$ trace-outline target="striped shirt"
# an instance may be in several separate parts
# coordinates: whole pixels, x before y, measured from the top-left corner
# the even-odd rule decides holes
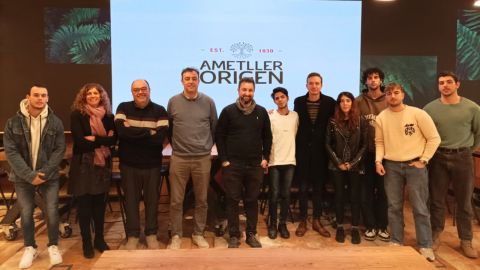
[[[119,154],[120,162],[132,167],[141,168],[153,168],[161,166],[163,143],[167,135],[168,127],[168,115],[164,107],[150,101],[148,105],[144,108],[137,107],[133,101],[121,103],[117,109],[115,117],[115,123],[119,139]]]

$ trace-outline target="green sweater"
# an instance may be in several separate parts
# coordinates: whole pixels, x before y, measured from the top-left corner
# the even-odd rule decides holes
[[[433,119],[441,138],[441,142],[440,147],[449,148],[456,148],[469,147],[473,149],[480,147],[480,107],[474,102],[462,96],[460,102],[456,104],[444,104],[438,99],[435,100],[426,105],[424,109]]]

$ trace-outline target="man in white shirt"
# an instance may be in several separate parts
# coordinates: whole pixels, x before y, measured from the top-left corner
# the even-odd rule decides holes
[[[299,122],[297,112],[288,110],[288,91],[284,88],[278,87],[273,90],[271,95],[274,101],[277,106],[277,110],[272,110],[269,114],[273,139],[269,165],[269,176],[270,184],[269,189],[270,191],[268,233],[269,238],[276,239],[278,231],[283,239],[289,238],[290,236],[286,223],[290,201],[290,189],[294,174],[296,162],[295,155],[295,139]],[[277,230],[277,204],[280,203],[280,216]]]

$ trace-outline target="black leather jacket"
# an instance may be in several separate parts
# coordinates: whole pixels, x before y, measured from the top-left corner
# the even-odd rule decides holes
[[[331,170],[340,170],[337,165],[347,162],[352,165],[351,171],[358,171],[362,174],[364,171],[363,160],[363,156],[367,146],[367,133],[368,123],[362,118],[360,118],[360,125],[356,128],[354,132],[350,132],[345,128],[341,127],[333,118],[331,118],[328,125],[326,135],[326,148],[330,159],[328,167]]]

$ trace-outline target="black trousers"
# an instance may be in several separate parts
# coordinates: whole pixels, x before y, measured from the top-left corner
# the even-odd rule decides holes
[[[241,199],[243,201],[247,219],[246,233],[257,234],[256,227],[258,219],[258,199],[264,174],[264,169],[258,164],[253,164],[246,162],[239,162],[231,161],[230,165],[223,168],[223,179],[226,195],[226,207],[229,233],[230,237],[240,237],[239,218],[239,203]]]
[[[377,174],[375,170],[375,153],[365,153],[365,175],[361,178],[363,178],[361,186],[361,194],[362,212],[364,223],[366,229],[379,229],[383,230],[387,228],[388,222],[388,208],[387,199],[384,186],[384,177]]]
[[[360,176],[359,172],[355,171],[333,171],[332,169],[331,173],[332,177],[335,187],[335,204],[336,216],[337,224],[344,224],[344,207],[348,196],[350,201],[352,218],[352,226],[358,226],[360,219]],[[346,195],[346,191],[349,191],[350,193]],[[346,185],[350,186],[346,189]]]
[[[104,222],[106,202],[105,192],[100,194],[92,195],[88,194],[82,195],[77,197],[77,207],[80,229],[83,242],[91,242],[91,231],[90,226],[93,220],[95,232],[95,241],[103,241],[104,237]]]

